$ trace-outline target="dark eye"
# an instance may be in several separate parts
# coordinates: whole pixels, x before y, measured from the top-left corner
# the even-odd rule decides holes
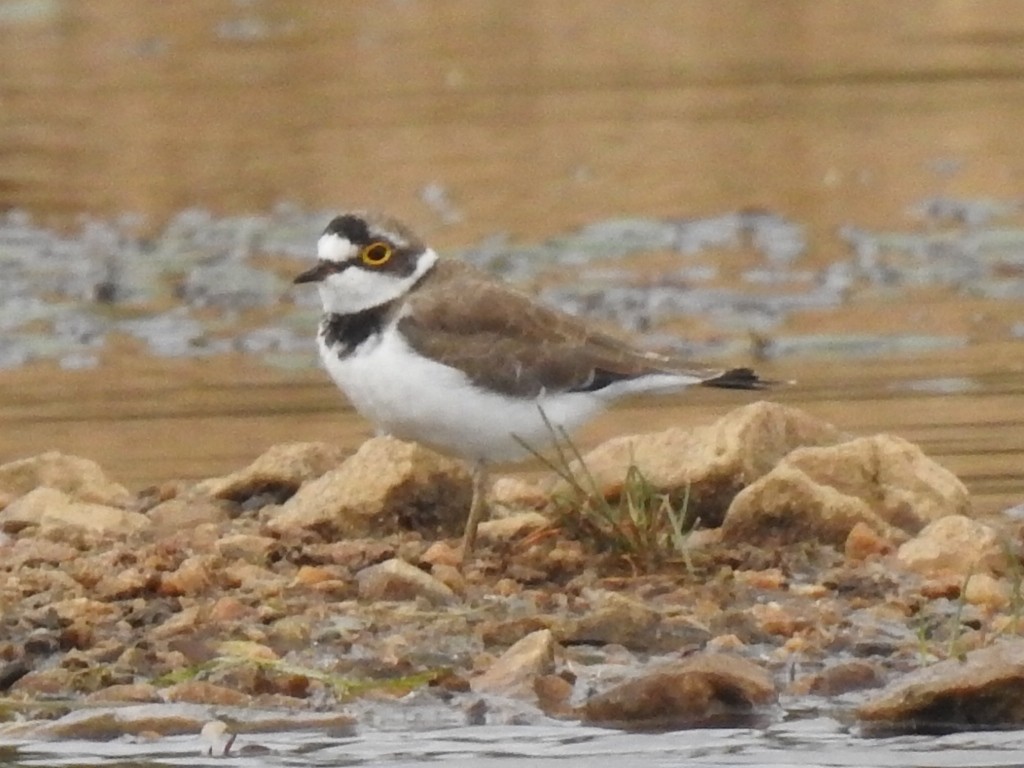
[[[376,241],[365,246],[361,253],[361,259],[364,264],[375,267],[383,265],[392,257],[393,251],[392,247],[388,244],[382,241]]]

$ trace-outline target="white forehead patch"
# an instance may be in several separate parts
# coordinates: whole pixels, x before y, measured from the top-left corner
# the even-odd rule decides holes
[[[354,258],[356,254],[356,248],[348,239],[333,233],[322,235],[318,241],[317,250],[319,259],[338,263],[350,260]]]
[[[395,300],[406,294],[438,260],[437,254],[430,248],[419,256],[413,273],[404,276],[375,271],[355,265],[328,276],[317,285],[325,312],[343,315],[353,314]]]

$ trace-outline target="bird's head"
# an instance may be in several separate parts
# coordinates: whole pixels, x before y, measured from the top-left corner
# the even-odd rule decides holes
[[[294,278],[294,283],[317,283],[325,312],[344,315],[351,314],[382,305],[399,298],[412,288],[437,261],[437,254],[402,224],[385,216],[359,212],[338,215],[327,226],[317,243],[318,259],[316,265]]]

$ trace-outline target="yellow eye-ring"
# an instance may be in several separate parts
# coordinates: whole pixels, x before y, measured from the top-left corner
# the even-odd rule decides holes
[[[391,246],[385,242],[381,241],[375,241],[364,247],[360,255],[362,261],[365,265],[376,267],[384,264],[393,256],[393,250]]]

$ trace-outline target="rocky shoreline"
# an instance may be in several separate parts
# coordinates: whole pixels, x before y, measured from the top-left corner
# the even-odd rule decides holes
[[[763,402],[739,408],[711,425],[617,438],[579,458],[565,451],[546,481],[499,478],[489,492],[494,518],[481,526],[477,555],[462,569],[456,547],[472,489],[466,467],[420,446],[375,437],[351,455],[324,443],[278,445],[235,474],[192,483],[170,481],[133,495],[89,459],[51,452],[0,466],[0,563],[2,738],[100,738],[198,733],[210,720],[225,720],[210,749],[230,749],[230,733],[287,728],[318,728],[345,734],[408,707],[437,724],[535,721],[550,717],[634,730],[771,722],[786,712],[827,713],[871,733],[1019,726],[1024,717],[1017,693],[1023,673],[1021,527],[1011,516],[975,520],[968,491],[957,478],[904,439],[890,435],[850,436],[794,408]]]

